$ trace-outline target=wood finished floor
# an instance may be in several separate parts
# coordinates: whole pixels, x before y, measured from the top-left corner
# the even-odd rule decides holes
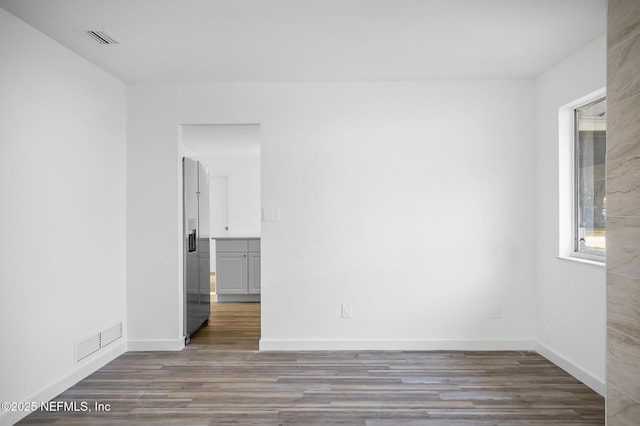
[[[431,352],[377,351],[297,352],[257,352],[260,327],[260,304],[214,304],[210,325],[196,334],[190,345],[180,352],[128,352],[60,395],[56,400],[111,404],[110,413],[37,412],[20,422],[21,425],[55,424],[66,425],[130,425],[134,424],[185,425],[298,425],[333,424],[382,426],[387,425],[604,425],[604,399],[534,352]]]

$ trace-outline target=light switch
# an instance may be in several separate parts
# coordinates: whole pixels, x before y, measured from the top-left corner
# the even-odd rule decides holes
[[[279,222],[280,220],[280,209],[278,208],[263,208],[262,211],[262,221],[265,222]]]

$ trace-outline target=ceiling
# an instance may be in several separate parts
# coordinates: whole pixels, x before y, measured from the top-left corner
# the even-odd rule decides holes
[[[606,32],[607,0],[107,0],[0,0],[0,6],[127,83],[172,82],[244,82],[416,80],[435,79],[531,79]],[[85,35],[87,29],[105,31],[120,44],[100,46]]]

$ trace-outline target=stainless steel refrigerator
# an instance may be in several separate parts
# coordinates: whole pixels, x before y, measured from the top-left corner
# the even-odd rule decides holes
[[[208,324],[210,313],[210,243],[209,220],[209,185],[208,172],[205,166],[198,161],[183,157],[183,198],[184,236],[184,326],[185,343],[188,344],[192,335],[204,325]]]

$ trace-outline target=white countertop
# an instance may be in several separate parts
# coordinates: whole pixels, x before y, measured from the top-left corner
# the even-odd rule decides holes
[[[228,234],[224,235],[213,236],[210,238],[216,240],[219,239],[260,239],[260,235],[242,234]]]

